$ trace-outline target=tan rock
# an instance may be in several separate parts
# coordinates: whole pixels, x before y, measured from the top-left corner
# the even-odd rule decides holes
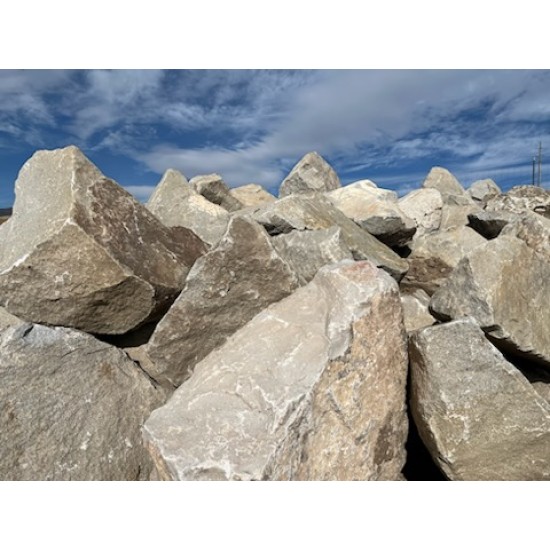
[[[485,207],[486,211],[502,211],[502,210],[516,214],[520,214],[533,212],[546,217],[550,217],[550,191],[544,189],[539,187],[529,185],[527,186],[518,186],[514,187],[505,193],[494,197],[488,200]]]
[[[262,186],[255,184],[250,184],[238,187],[230,190],[230,194],[240,202],[245,207],[255,206],[266,203],[274,202],[277,199],[273,195],[265,190]]]
[[[441,194],[437,189],[431,188],[423,188],[409,193],[400,199],[398,203],[399,207],[404,214],[415,221],[417,227],[417,231],[413,237],[415,240],[424,234],[439,230],[441,223],[443,200]]]
[[[209,174],[197,176],[191,179],[189,183],[197,192],[211,202],[222,207],[229,212],[235,212],[242,209],[244,205],[230,193],[230,189],[218,174]]]
[[[24,321],[12,315],[7,311],[4,308],[0,307],[0,332],[12,326],[17,326],[25,323]]]
[[[518,215],[516,219],[505,226],[500,235],[507,235],[516,237],[522,240],[533,250],[550,260],[550,218],[546,218],[533,214],[526,213],[522,215]]]
[[[437,320],[430,314],[429,309],[430,298],[427,293],[420,289],[417,289],[409,294],[401,294],[401,302],[403,307],[405,328],[408,333],[434,324]]]
[[[441,167],[433,167],[423,182],[422,187],[428,189],[437,189],[441,194],[445,204],[450,196],[464,196],[469,198],[465,190],[453,174],[446,169]]]
[[[305,155],[293,168],[289,175],[285,178],[280,187],[279,194],[281,198],[291,194],[299,193],[320,192],[330,191],[341,186],[339,178],[333,168],[317,152],[310,152]]]
[[[467,191],[471,198],[476,201],[480,202],[487,201],[488,199],[501,193],[501,190],[495,182],[491,179],[482,179],[474,182]]]

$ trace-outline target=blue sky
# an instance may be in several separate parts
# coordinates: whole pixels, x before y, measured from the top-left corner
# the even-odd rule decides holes
[[[403,193],[419,186],[432,165],[448,167],[466,187],[477,179],[491,177],[503,188],[530,181],[532,158],[541,140],[550,160],[550,71],[508,70],[415,70],[323,70],[301,71],[257,70],[253,71],[71,70],[0,70],[0,207],[13,204],[13,185],[21,166],[35,150],[77,145],[108,175],[144,201],[167,168],[178,168],[189,178],[202,173],[219,172],[231,187],[256,182],[276,193],[281,180],[303,154],[315,149],[332,163],[344,184],[368,177],[379,185]],[[543,166],[543,180],[550,181],[550,163]]]

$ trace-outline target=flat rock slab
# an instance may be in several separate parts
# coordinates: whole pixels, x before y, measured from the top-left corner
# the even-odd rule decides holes
[[[424,188],[410,192],[399,200],[398,204],[401,211],[407,216],[415,221],[417,228],[414,238],[415,239],[425,234],[438,230],[441,224],[443,201],[440,191],[434,188]]]
[[[289,175],[285,178],[281,184],[279,192],[279,197],[284,197],[288,195],[297,193],[322,192],[329,191],[339,188],[341,184],[337,174],[327,161],[316,152],[310,152],[305,155],[293,168]]]
[[[488,342],[480,329],[471,318],[422,329],[411,336],[409,350],[411,365],[411,407],[414,420],[423,441],[437,465],[450,480],[550,480],[550,405],[515,367],[505,360],[501,353]]]
[[[164,396],[123,352],[88,335],[71,329],[53,328],[26,323],[0,332],[0,480],[127,480],[148,479],[152,464],[141,442],[140,427],[152,410],[163,403]]]
[[[275,235],[296,230],[312,230],[327,229],[331,227],[339,227],[342,231],[343,239],[356,260],[368,260],[390,273],[398,281],[408,269],[408,263],[380,241],[361,228],[332,205],[330,201],[318,193],[290,195],[273,203],[253,209],[248,213],[265,228],[270,234]]]
[[[8,222],[0,227],[0,304],[13,314],[28,321],[73,327],[92,333],[119,334],[129,331],[144,322],[158,318],[169,306],[181,290],[190,267],[206,250],[204,243],[192,232],[183,228],[167,228],[141,204],[114,182],[104,177],[94,165],[74,146],[58,150],[37,152],[22,168],[16,183],[16,199],[13,215]]]
[[[229,212],[234,212],[243,209],[244,205],[236,198],[231,194],[228,186],[218,174],[210,174],[193,177],[189,182],[192,187],[201,195],[211,202],[222,207]]]
[[[263,228],[252,220],[242,217],[233,217],[224,238],[217,247],[198,260],[190,272],[184,290],[157,326],[145,348],[146,354],[152,363],[144,362],[143,366],[155,380],[164,385],[177,387],[188,377],[196,364],[267,306],[287,296],[298,287],[298,279],[292,269],[276,252],[270,238]]]
[[[230,189],[230,194],[240,202],[245,207],[255,206],[266,203],[274,202],[277,198],[267,191],[261,186],[257,184],[250,184]]]
[[[416,289],[415,291],[401,295],[401,302],[403,307],[405,328],[408,333],[434,324],[436,320],[429,312],[430,297],[427,293],[420,289]]]
[[[153,412],[144,427],[144,441],[154,459],[160,479],[198,480],[397,480],[404,464],[407,423],[405,408],[405,390],[407,367],[405,335],[397,285],[389,276],[369,263],[344,261],[339,265],[322,268],[312,282],[261,313],[197,366],[192,377],[175,392],[165,406]]]
[[[550,334],[549,328],[550,300],[550,264],[547,258],[531,248],[523,241],[511,235],[502,236],[491,240],[473,250],[464,257],[444,284],[433,296],[430,305],[431,312],[440,319],[446,320],[472,316],[498,348],[520,355],[550,367]]]

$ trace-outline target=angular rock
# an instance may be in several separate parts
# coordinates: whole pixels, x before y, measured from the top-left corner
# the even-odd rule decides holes
[[[364,229],[389,246],[403,246],[407,244],[416,231],[416,222],[405,215],[400,209],[397,202],[397,194],[393,192],[368,186],[358,182],[330,192],[325,194],[334,206]]]
[[[413,191],[401,198],[398,203],[399,207],[404,214],[415,221],[417,228],[414,238],[415,240],[425,234],[439,229],[441,224],[443,201],[441,193],[436,189],[430,188]]]
[[[280,187],[279,193],[279,197],[284,197],[288,195],[297,193],[322,192],[329,191],[341,187],[340,181],[334,169],[316,152],[310,152],[305,155],[294,167],[287,177],[283,181]]]
[[[57,150],[37,152],[22,168],[16,183],[16,201],[12,218],[0,228],[0,304],[13,314],[29,321],[74,327],[92,333],[116,334],[126,332],[146,321],[160,316],[180,292],[189,268],[205,250],[205,244],[191,231],[181,228],[169,229],[164,226],[144,207],[118,185],[105,177],[75,146]]]
[[[289,232],[293,230],[311,230],[326,229],[335,226],[341,228],[343,238],[356,260],[369,260],[386,271],[399,280],[408,269],[408,263],[380,241],[361,228],[332,205],[329,200],[318,193],[292,195],[250,211],[250,215],[267,229],[268,233],[275,235]]]
[[[211,202],[222,207],[229,212],[234,212],[242,209],[244,206],[240,201],[231,194],[229,188],[218,174],[210,174],[208,175],[203,175],[192,178],[189,183],[197,192]]]
[[[474,321],[469,318],[428,328],[412,334],[409,349],[411,368],[411,410],[418,430],[433,459],[450,480],[539,480],[550,479],[550,404],[538,394],[525,377],[490,344]]]
[[[219,245],[196,262],[189,274],[183,291],[167,313],[157,326],[145,348],[149,360],[141,364],[150,376],[166,387],[177,387],[190,375],[195,365],[268,305],[285,297],[298,287],[298,278],[287,263],[276,253],[269,237],[263,228],[253,221],[242,217],[233,217],[227,231]]]
[[[468,195],[449,195],[443,205],[441,218],[440,229],[447,229],[455,227],[461,227],[469,224],[469,215],[482,211],[481,206],[473,201]]]
[[[227,228],[229,221],[229,213],[223,208],[211,202],[195,191],[189,184],[186,178],[179,171],[169,169],[165,173],[149,200],[146,206],[166,227],[184,227],[194,232],[204,242],[211,246],[215,246],[220,240]]]
[[[337,227],[332,227],[324,230],[304,231],[293,231],[287,234],[282,234],[272,238],[272,244],[281,257],[289,264],[298,277],[301,284],[306,284],[312,280],[320,268],[326,265],[336,263],[345,259],[354,259],[343,238],[341,229]]]
[[[550,264],[546,257],[536,252],[523,241],[510,235],[500,236],[474,249],[463,258],[445,283],[432,297],[430,309],[437,318],[446,320],[472,316],[497,347],[516,355],[523,356],[550,367],[550,338],[549,323],[550,301]]]
[[[464,196],[469,198],[465,190],[453,174],[446,169],[441,167],[433,167],[423,182],[422,187],[426,189],[436,189],[441,193],[444,203],[448,201],[449,196]]]
[[[527,185],[528,186],[515,186],[506,193],[499,195],[488,200],[485,207],[486,211],[498,211],[502,210],[516,214],[522,214],[528,212],[534,212],[546,217],[550,217],[550,191],[544,189],[539,187]]]
[[[26,323],[0,332],[0,480],[127,480],[147,479],[151,468],[151,461],[141,443],[140,427],[152,410],[164,403],[164,396],[123,352],[82,332],[59,327],[53,328]]]
[[[322,268],[311,283],[261,313],[197,366],[192,377],[176,391],[166,405],[152,413],[144,427],[144,439],[162,479],[199,480],[397,480],[404,464],[407,429],[405,394],[407,363],[401,306],[396,282],[369,263],[344,261],[339,265]]]
[[[491,179],[482,179],[484,180],[479,180],[473,183],[467,191],[471,198],[476,201],[481,202],[485,201],[492,197],[500,194],[501,190],[497,184]]]
[[[12,315],[7,311],[4,308],[0,307],[0,332],[12,326],[18,326],[25,323],[22,320]]]
[[[255,184],[250,184],[238,187],[230,190],[230,194],[240,202],[245,207],[256,206],[260,204],[273,202],[277,199],[272,194],[265,190],[262,186]]]
[[[550,261],[550,219],[534,214],[525,214],[517,216],[515,220],[505,226],[500,235],[507,235],[519,238],[527,244],[531,249],[544,256]]]
[[[416,289],[414,292],[401,295],[401,301],[403,308],[405,329],[408,333],[434,324],[437,320],[430,314],[429,309],[430,298],[427,293],[420,289]]]
[[[405,289],[421,289],[431,296],[443,283],[466,254],[478,246],[486,242],[484,238],[468,227],[458,227],[427,234],[417,239],[412,254],[408,257],[409,265],[409,270],[401,282],[401,286]]]
[[[497,237],[501,232],[504,227],[518,218],[518,214],[514,214],[503,210],[497,211],[490,211],[482,210],[468,214],[468,224],[471,227],[481,235],[487,239],[492,239]]]

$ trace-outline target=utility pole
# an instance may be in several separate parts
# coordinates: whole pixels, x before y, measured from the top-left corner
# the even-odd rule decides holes
[[[542,142],[539,142],[538,164],[538,186],[541,187],[542,185]]]
[[[532,166],[532,184],[534,187],[535,183],[535,179],[536,161],[536,157],[533,157]]]

